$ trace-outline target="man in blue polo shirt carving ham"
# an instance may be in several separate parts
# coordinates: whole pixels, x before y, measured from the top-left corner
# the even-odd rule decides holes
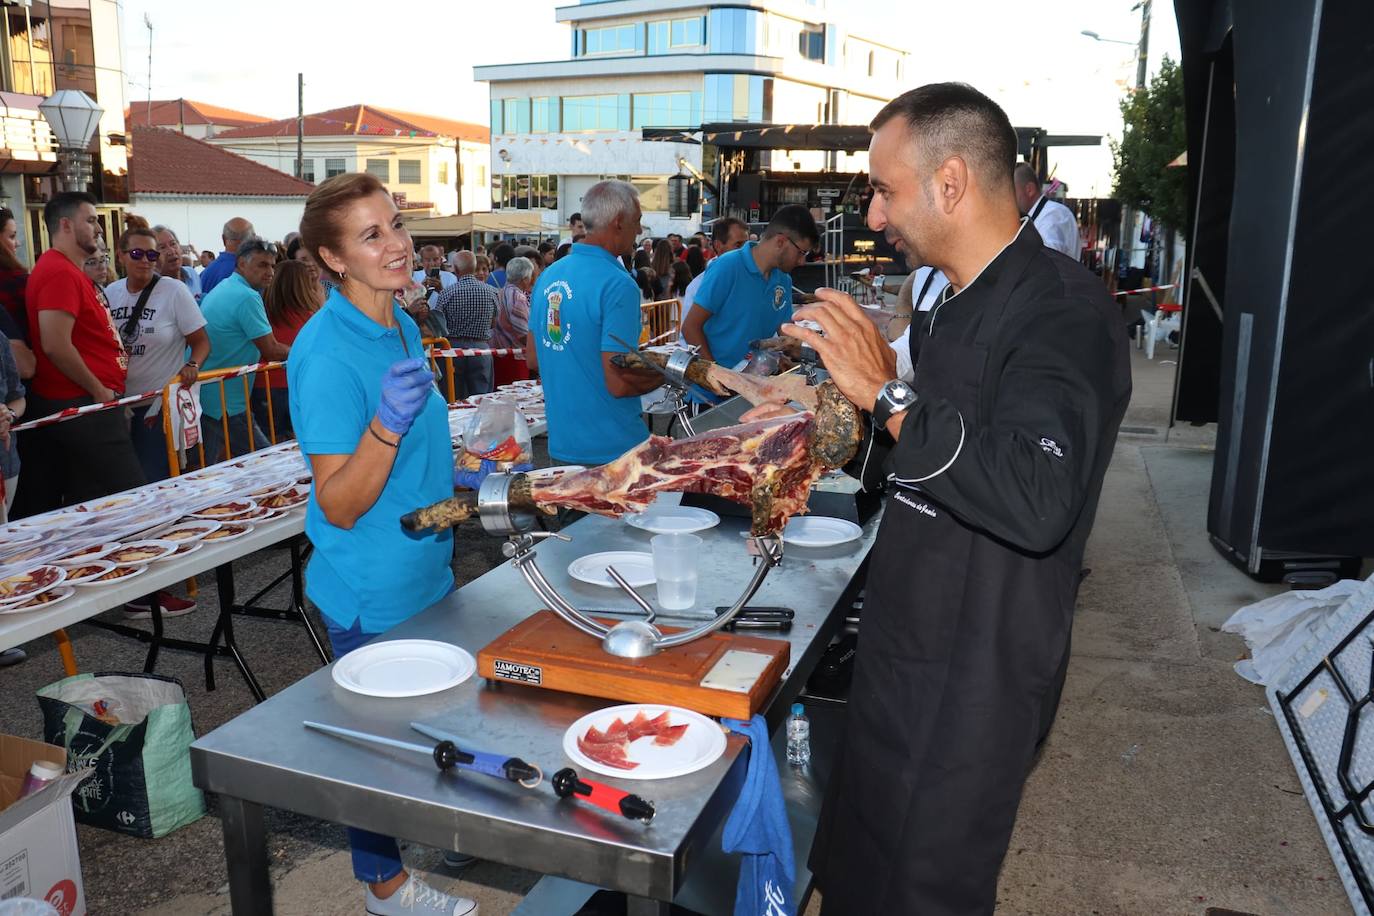
[[[780,208],[757,242],[748,242],[741,248],[718,256],[705,274],[690,311],[683,320],[682,335],[687,342],[699,347],[701,356],[732,369],[748,355],[750,341],[776,335],[781,325],[792,320],[792,286],[790,273],[802,264],[820,239],[816,222],[806,207],[791,205]]]
[[[561,463],[596,465],[612,461],[647,438],[648,431],[641,415],[640,396],[659,387],[663,380],[657,373],[622,369],[611,364],[611,357],[638,343],[641,329],[640,292],[621,259],[633,250],[642,215],[637,191],[625,181],[607,180],[593,185],[583,198],[581,213],[587,235],[540,275],[531,300],[526,351],[530,368],[540,371],[547,408],[550,458]]]

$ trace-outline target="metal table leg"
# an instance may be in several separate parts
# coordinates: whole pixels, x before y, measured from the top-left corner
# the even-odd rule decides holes
[[[158,597],[155,592],[150,598],[150,608],[153,631],[143,669],[145,673],[153,673],[163,638],[163,625],[162,610]]]
[[[302,563],[302,554],[299,539],[293,539],[290,547],[291,563],[292,596],[293,606],[309,636],[324,666],[330,664],[330,657],[310,619],[306,609],[303,588]]]
[[[232,911],[237,916],[256,916],[273,913],[263,811],[260,805],[236,798],[220,795],[219,800]]]
[[[265,701],[265,694],[237,647],[233,631],[234,581],[231,563],[226,563],[216,569],[219,606],[219,622],[216,630],[223,633],[226,648],[238,667],[257,702]],[[212,635],[212,647],[215,639]]]

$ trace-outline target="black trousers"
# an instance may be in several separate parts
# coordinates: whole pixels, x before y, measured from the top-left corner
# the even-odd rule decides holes
[[[24,432],[17,437],[22,477],[10,515],[11,519],[27,517],[143,485],[146,480],[131,441],[129,422],[123,409],[110,409]],[[64,409],[94,403],[89,396],[73,399],[50,400],[29,392],[27,414],[31,418],[43,417]]]

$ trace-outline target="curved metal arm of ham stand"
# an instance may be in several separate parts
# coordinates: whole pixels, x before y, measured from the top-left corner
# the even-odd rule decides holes
[[[749,538],[746,542],[757,560],[755,571],[741,596],[727,612],[697,627],[665,636],[649,619],[624,621],[608,627],[588,617],[566,601],[538,568],[534,548],[540,540],[550,537],[571,540],[568,536],[552,532],[532,531],[534,515],[510,507],[510,488],[515,476],[496,473],[485,478],[478,491],[478,511],[483,528],[491,534],[508,538],[502,550],[537,596],[556,614],[581,632],[600,640],[604,651],[622,657],[639,658],[704,637],[730,623],[757,592],[770,570],[781,562],[784,547],[778,534]]]

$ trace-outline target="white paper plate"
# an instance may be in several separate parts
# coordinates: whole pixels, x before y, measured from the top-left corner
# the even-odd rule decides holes
[[[625,515],[625,522],[631,526],[657,534],[672,533],[692,533],[712,528],[719,524],[721,518],[715,513],[706,509],[678,505],[680,506],[652,506],[641,513]]]
[[[67,569],[50,564],[41,564],[5,577],[0,582],[4,584],[7,590],[5,596],[0,598],[0,606],[13,606],[23,603],[35,595],[52,589],[62,583],[66,576]],[[11,588],[16,590],[9,592]]]
[[[45,610],[56,605],[69,598],[74,594],[75,589],[66,585],[61,585],[50,589],[45,592],[37,593],[41,595],[53,595],[51,599],[45,602],[31,606],[25,606],[22,602],[17,605],[0,606],[0,614],[10,614],[25,613]],[[37,596],[31,596],[30,600]]]
[[[192,520],[178,522],[155,531],[151,536],[157,539],[166,540],[179,545],[187,541],[199,541],[209,534],[219,529],[222,523],[208,520]]]
[[[225,521],[216,532],[211,532],[218,537],[205,536],[201,542],[210,545],[225,543],[247,535],[253,531],[254,527],[252,523],[237,521]],[[219,533],[226,530],[232,532],[225,534]]]
[[[79,583],[81,588],[97,588],[117,585],[128,581],[141,575],[148,571],[148,565],[119,564],[117,568],[132,568],[133,572],[115,579],[110,580],[92,579]]]
[[[654,585],[656,581],[653,566],[652,554],[645,552],[612,551],[593,554],[576,559],[568,566],[568,572],[573,578],[589,584],[615,588],[619,587],[606,571],[606,567],[613,565],[631,586],[637,588]]]
[[[716,722],[698,713],[677,707],[648,704],[629,704],[603,709],[583,716],[564,733],[563,748],[566,756],[579,766],[597,773],[629,780],[665,779],[689,774],[712,764],[724,753],[726,746],[725,734]],[[688,729],[674,745],[656,746],[652,735],[631,742],[627,754],[628,759],[638,765],[633,769],[624,769],[601,763],[588,757],[579,749],[577,739],[594,726],[603,732],[618,718],[628,724],[642,710],[650,719],[666,711],[669,715],[669,723],[675,725],[688,724]]]
[[[825,547],[839,545],[855,539],[861,536],[863,530],[856,524],[846,520],[830,517],[808,515],[795,517],[788,521],[783,532],[784,543],[805,547]]]
[[[364,695],[382,697],[408,697],[429,694],[456,686],[471,677],[476,669],[475,659],[466,650],[450,644],[431,640],[405,639],[372,643],[347,654],[334,664],[332,672],[334,681],[345,689]]]
[[[67,576],[64,581],[67,585],[79,585],[93,580],[115,568],[117,564],[99,559],[89,559],[81,563],[68,565],[64,567],[67,571]],[[79,576],[75,573],[87,568],[92,568],[95,570]]]
[[[173,542],[154,539],[129,541],[98,556],[97,559],[103,559],[120,566],[143,566],[172,555],[175,551],[177,545]],[[117,556],[120,552],[135,550],[157,553],[156,555],[143,558],[134,559]]]
[[[785,543],[800,547],[810,547],[815,548],[835,546],[854,540],[862,534],[862,530],[859,526],[845,520],[835,518],[818,516],[803,516],[794,518],[788,521],[782,533],[782,538]],[[750,537],[750,530],[740,531],[740,536],[744,538]]]
[[[119,542],[111,542],[93,545],[79,550],[80,556],[73,556],[77,551],[67,553],[52,561],[57,565],[65,567],[76,565],[84,565],[87,561],[98,559],[104,554],[121,546]]]

